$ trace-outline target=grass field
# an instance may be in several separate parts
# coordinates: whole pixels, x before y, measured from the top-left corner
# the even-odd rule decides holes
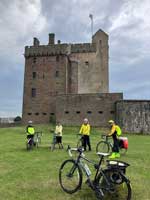
[[[27,152],[25,145],[25,138],[24,127],[8,128],[1,128],[0,131],[0,199],[3,200],[69,200],[90,200],[95,199],[93,192],[83,183],[82,190],[72,195],[68,195],[61,190],[58,180],[58,171],[62,161],[68,158],[68,155],[66,151],[57,149],[53,152],[49,151],[49,147],[53,136],[48,131],[53,127],[47,126],[38,126],[36,130],[42,130],[44,133],[41,146],[37,149]],[[126,155],[121,157],[121,160],[128,162],[131,166],[127,170],[127,174],[131,181],[132,185],[132,200],[150,200],[150,136],[131,135],[127,135],[129,140],[129,149]],[[65,127],[63,138],[65,148],[69,144],[75,147],[77,139],[75,134],[78,133],[78,128],[73,128]],[[87,157],[97,160],[99,160],[95,153],[95,144],[99,141],[102,131],[98,129],[93,129],[91,135],[92,152],[86,152]]]

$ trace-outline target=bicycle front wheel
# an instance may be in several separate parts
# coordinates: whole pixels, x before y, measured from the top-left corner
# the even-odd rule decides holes
[[[99,177],[99,180],[98,180],[100,188],[101,188],[104,194],[103,200],[131,200],[131,188],[130,181],[122,175],[117,172],[110,170],[106,170],[104,173],[104,175],[101,174]]]
[[[77,148],[83,147],[83,138],[80,138],[77,143]]]
[[[81,188],[82,182],[82,172],[80,166],[73,160],[67,160],[63,162],[60,168],[59,173],[59,182],[63,190],[67,193],[71,194],[76,192]]]
[[[100,141],[97,145],[96,148],[96,152],[108,153],[110,149],[110,147],[108,143],[104,141]]]

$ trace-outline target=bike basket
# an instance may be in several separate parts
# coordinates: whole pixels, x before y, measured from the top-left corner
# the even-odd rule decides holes
[[[108,160],[106,161],[108,168],[114,168],[117,169],[115,168],[124,169],[126,168],[130,165],[127,163],[122,161],[114,160]]]

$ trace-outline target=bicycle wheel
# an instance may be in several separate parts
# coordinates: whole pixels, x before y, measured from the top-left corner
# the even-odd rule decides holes
[[[99,152],[108,153],[110,149],[109,143],[108,143],[104,141],[100,141],[97,145],[96,148],[96,152]]]
[[[39,142],[37,138],[35,145],[36,144],[37,149],[39,146]]]
[[[104,194],[103,200],[131,200],[131,186],[129,180],[118,172],[119,171],[105,170],[104,173],[104,175],[101,174],[98,179],[99,184]]]
[[[63,190],[67,193],[71,194],[76,192],[81,188],[82,182],[82,173],[81,169],[77,163],[73,160],[67,160],[63,162],[60,168],[59,173],[59,182]]]
[[[77,143],[77,148],[84,146],[83,145],[83,140],[84,139],[80,138]]]
[[[51,151],[54,151],[55,147],[55,143],[52,143],[51,148],[50,146]]]

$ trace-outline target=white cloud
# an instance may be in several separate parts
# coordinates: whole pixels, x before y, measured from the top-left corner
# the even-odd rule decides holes
[[[17,0],[15,1],[9,1],[9,3],[1,2],[0,5],[0,12],[1,10],[0,19],[0,25],[1,29],[0,34],[0,50],[1,60],[4,56],[5,58],[9,57],[10,61],[16,63],[22,59],[21,54],[27,40],[31,39],[31,35],[36,36],[40,35],[47,25],[47,21],[45,17],[41,14],[41,1],[39,0],[27,0],[19,1],[21,0]]]

